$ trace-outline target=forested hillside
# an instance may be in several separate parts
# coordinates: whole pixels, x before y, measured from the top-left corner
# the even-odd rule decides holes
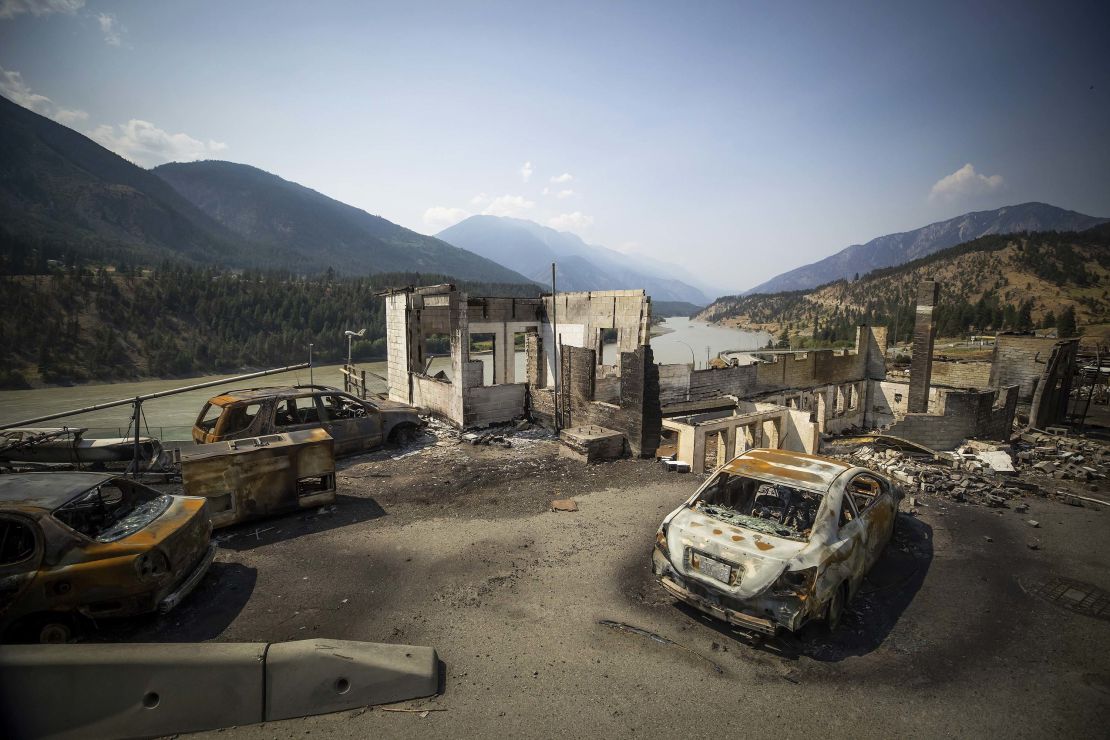
[[[58,270],[49,275],[0,276],[0,386],[24,388],[27,382],[66,383],[157,376],[183,376],[298,363],[307,360],[309,342],[314,344],[314,358],[321,363],[345,360],[348,345],[343,331],[367,328],[366,336],[353,344],[353,354],[359,360],[384,359],[384,300],[374,294],[386,288],[457,281],[443,275],[396,273],[338,280],[332,273],[312,279],[285,273],[237,273],[183,266],[169,266],[157,270],[111,271],[105,268]],[[529,297],[540,295],[536,285],[457,282],[460,288],[475,294]]]
[[[857,280],[839,280],[811,290],[723,297],[699,314],[703,320],[741,327],[765,329],[790,340],[792,346],[825,345],[852,341],[857,324],[868,323],[888,326],[892,340],[907,341],[912,331],[917,284],[930,276],[941,282],[941,300],[936,312],[939,336],[954,337],[976,332],[1020,331],[1063,324],[1063,328],[1103,332],[1110,321],[1110,229],[1104,226],[1081,232],[985,236],[900,266],[873,271]]]

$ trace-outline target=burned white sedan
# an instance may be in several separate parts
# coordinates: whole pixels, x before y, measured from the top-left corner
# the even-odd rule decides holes
[[[754,449],[740,455],[718,470],[694,495],[666,517],[658,531],[652,569],[668,592],[687,604],[745,630],[772,635],[781,628],[794,632],[810,621],[825,619],[832,630],[838,625],[844,609],[892,535],[901,490],[889,480],[875,472],[822,457],[774,449]]]

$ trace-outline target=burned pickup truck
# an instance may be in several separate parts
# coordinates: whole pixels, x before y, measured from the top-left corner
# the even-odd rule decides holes
[[[661,523],[652,557],[653,571],[666,590],[681,601],[742,629],[769,635],[781,629],[795,631],[812,620],[824,620],[835,630],[848,603],[892,536],[901,491],[892,482],[874,472],[825,458],[775,449],[752,449],[729,462]]]
[[[411,441],[423,425],[416,408],[384,399],[364,400],[332,387],[316,385],[300,385],[231,391],[212,398],[202,409],[193,428],[192,436],[195,443],[204,444],[312,429],[324,429],[334,442],[335,457],[362,453],[387,443],[406,444]]]
[[[129,616],[172,609],[200,582],[212,561],[216,547],[210,543],[211,527],[203,498],[163,495],[131,480],[109,474],[77,472],[49,472],[0,475],[0,631],[6,639],[31,639],[44,642],[64,642],[69,639],[76,614],[91,618]]]

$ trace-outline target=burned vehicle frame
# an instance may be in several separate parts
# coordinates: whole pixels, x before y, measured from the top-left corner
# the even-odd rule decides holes
[[[211,398],[200,411],[192,431],[193,442],[204,444],[314,429],[324,429],[333,439],[335,457],[357,454],[374,449],[385,443],[408,444],[423,426],[418,409],[403,403],[380,398],[362,399],[333,387],[318,384],[259,388],[231,391]]]
[[[188,495],[206,497],[213,527],[218,528],[250,520],[334,503],[336,496],[336,479],[331,437],[323,429],[308,429],[300,431],[200,445],[180,445],[175,452],[180,468],[184,492]]]
[[[31,638],[46,642],[67,641],[76,614],[91,618],[130,616],[173,609],[204,577],[215,554],[205,499],[161,494],[128,478],[107,474],[79,472],[41,472],[0,475],[0,630],[6,638]]]
[[[688,499],[666,517],[657,532],[652,558],[652,570],[669,593],[691,606],[742,629],[770,636],[781,630],[796,631],[809,622],[824,619],[832,630],[892,535],[901,492],[889,479],[865,468],[854,467],[832,459],[775,449],[752,449],[725,464]]]

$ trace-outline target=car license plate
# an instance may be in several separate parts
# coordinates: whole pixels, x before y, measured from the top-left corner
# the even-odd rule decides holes
[[[732,567],[726,563],[696,552],[691,551],[690,556],[690,560],[691,566],[702,574],[726,584],[731,584]]]

